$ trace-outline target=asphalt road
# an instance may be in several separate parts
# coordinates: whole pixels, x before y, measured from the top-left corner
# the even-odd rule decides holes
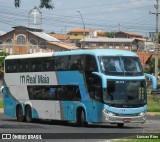
[[[3,115],[4,114],[0,114],[0,133],[25,133],[23,134],[30,133],[39,133],[46,134],[44,137],[50,136],[54,138],[54,139],[58,137],[59,141],[66,139],[78,138],[80,139],[104,139],[101,141],[104,141],[109,138],[116,139],[134,137],[136,137],[138,132],[138,134],[153,133],[160,133],[160,116],[147,116],[147,120],[145,124],[133,124],[131,123],[125,124],[124,128],[117,128],[117,126],[108,124],[104,125],[93,124],[89,124],[89,126],[84,128],[78,127],[73,123],[68,123],[56,121],[51,122],[49,121],[40,121],[33,123],[21,122],[17,122],[15,118],[11,118]],[[84,142],[88,141],[90,140],[87,140]],[[78,141],[78,140],[79,139],[75,140]],[[53,133],[51,134],[48,133]],[[107,135],[108,137],[105,136]]]

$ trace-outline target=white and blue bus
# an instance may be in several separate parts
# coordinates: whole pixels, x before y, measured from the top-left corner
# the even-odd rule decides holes
[[[18,121],[25,121],[30,122],[34,119],[40,119],[61,120],[75,122],[80,126],[84,126],[89,123],[106,123],[117,124],[118,127],[123,127],[125,123],[144,123],[146,118],[147,101],[145,76],[139,59],[137,55],[129,51],[105,49],[96,49],[94,50],[76,50],[60,52],[31,54],[25,55],[13,55],[6,57],[5,62],[4,85],[4,114],[9,116],[16,117]]]

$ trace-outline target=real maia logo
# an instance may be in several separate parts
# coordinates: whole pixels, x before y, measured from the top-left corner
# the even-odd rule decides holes
[[[45,75],[36,75],[32,76],[28,75],[21,75],[20,78],[20,83],[23,84],[37,84],[35,83],[42,84],[48,84],[49,82],[49,77],[48,77]]]

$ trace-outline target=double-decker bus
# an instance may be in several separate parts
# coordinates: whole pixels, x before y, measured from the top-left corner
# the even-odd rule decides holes
[[[144,123],[146,118],[147,101],[145,77],[143,71],[139,58],[135,53],[129,51],[106,49],[96,49],[94,50],[76,50],[59,52],[22,55],[13,55],[6,57],[5,62],[4,85],[4,114],[9,116],[16,117],[18,121],[25,121],[30,122],[34,119],[40,119],[61,120],[75,122],[80,126],[85,126],[89,123],[106,123],[117,124],[118,127],[123,127],[125,123]]]

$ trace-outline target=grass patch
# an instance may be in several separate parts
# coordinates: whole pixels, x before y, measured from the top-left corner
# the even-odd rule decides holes
[[[0,100],[0,108],[4,108],[3,100],[4,99]]]
[[[148,107],[147,111],[150,112],[160,112],[160,95],[148,95]]]

